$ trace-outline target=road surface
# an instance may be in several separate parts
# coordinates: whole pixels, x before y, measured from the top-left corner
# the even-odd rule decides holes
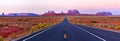
[[[61,23],[54,26],[48,28],[48,29],[41,31],[35,33],[27,37],[25,37],[21,39],[17,40],[18,41],[120,41],[120,33],[113,32],[99,29],[97,29],[85,26],[72,24],[67,20],[67,19],[66,17],[63,21],[62,23],[61,21]]]

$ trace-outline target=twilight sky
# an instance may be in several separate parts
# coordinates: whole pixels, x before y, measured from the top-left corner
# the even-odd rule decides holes
[[[41,14],[49,10],[53,10],[57,12],[62,12],[60,11],[67,12],[67,10],[74,9],[80,10],[78,11],[81,13],[95,14],[96,12],[100,12],[104,11],[111,12],[115,15],[120,15],[120,0],[0,0],[0,13],[3,12],[7,13],[20,12],[25,12],[23,13],[29,12],[34,13]]]

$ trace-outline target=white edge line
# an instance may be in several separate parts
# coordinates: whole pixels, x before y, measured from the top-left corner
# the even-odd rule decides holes
[[[90,32],[78,26],[80,29],[90,34],[99,39],[103,41],[107,41],[106,40]]]
[[[42,31],[34,35],[23,40],[24,41],[25,41],[38,35],[50,29],[50,28],[47,29]]]
[[[88,27],[101,30],[108,31],[116,33],[120,33],[120,32],[119,32],[112,30],[107,30],[100,28],[95,28],[91,26],[86,26]],[[84,25],[83,24],[83,26],[84,26]]]
[[[38,35],[52,28],[54,27],[52,27],[50,28],[49,28],[38,33],[34,35],[23,40],[24,41],[25,41]],[[56,25],[52,25],[54,26],[58,25],[57,23]],[[61,21],[60,25],[62,23]]]

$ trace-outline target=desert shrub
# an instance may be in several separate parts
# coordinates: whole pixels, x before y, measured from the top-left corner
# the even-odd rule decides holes
[[[42,29],[49,26],[49,24],[37,24],[39,25],[35,25],[30,28],[30,32],[34,32],[40,29]]]
[[[33,25],[30,29],[30,31],[31,33],[36,31],[38,28],[38,26],[36,24],[34,27]]]
[[[91,23],[99,23],[95,20],[91,21],[89,22]]]
[[[14,39],[18,37],[15,33],[13,33],[9,36],[13,39]]]
[[[1,35],[0,37],[0,41],[3,41],[3,37]]]
[[[38,26],[40,29],[45,28],[49,26],[49,24],[39,24]]]
[[[3,24],[0,24],[0,26],[3,26]]]
[[[116,29],[120,29],[120,25],[119,25],[114,28]]]

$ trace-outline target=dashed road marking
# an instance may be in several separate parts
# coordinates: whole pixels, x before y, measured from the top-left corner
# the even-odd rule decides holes
[[[64,39],[68,38],[67,37],[67,34],[64,34]]]

